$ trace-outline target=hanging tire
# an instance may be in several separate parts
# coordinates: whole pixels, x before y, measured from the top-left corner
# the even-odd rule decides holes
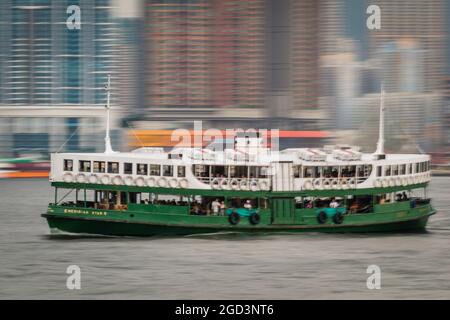
[[[333,222],[336,224],[342,224],[344,220],[344,216],[340,213],[338,211],[333,217]]]
[[[249,221],[251,225],[256,225],[260,223],[261,218],[259,214],[258,213],[254,213],[249,216]]]
[[[240,219],[240,217],[238,213],[234,212],[233,212],[229,215],[228,219],[230,224],[233,225],[237,225],[239,223]]]
[[[327,216],[325,212],[323,211],[321,211],[317,216],[317,220],[319,224],[324,224],[327,220]]]

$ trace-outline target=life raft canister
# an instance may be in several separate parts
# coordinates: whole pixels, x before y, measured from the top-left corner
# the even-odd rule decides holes
[[[234,212],[233,212],[229,215],[228,219],[230,224],[233,225],[237,225],[239,223],[240,219],[240,217],[238,213]]]
[[[344,218],[343,214],[339,213],[338,211],[333,217],[333,222],[336,224],[342,224],[344,220]]]
[[[255,212],[256,213],[252,213],[249,217],[249,221],[251,225],[256,225],[260,223],[261,218],[259,214]]]
[[[327,219],[327,215],[325,211],[321,211],[317,216],[317,220],[319,224],[323,224],[325,223]]]

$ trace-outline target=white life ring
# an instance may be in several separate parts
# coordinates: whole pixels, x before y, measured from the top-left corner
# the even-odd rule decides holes
[[[241,180],[240,185],[239,183],[240,190],[247,190],[249,189],[248,185],[248,181],[246,180]]]
[[[132,185],[134,181],[133,182],[133,177],[131,176],[126,176],[124,179],[124,181],[125,185],[129,185],[128,186]]]
[[[373,185],[374,183],[374,187],[378,188],[382,187],[382,184],[381,179],[375,179]]]
[[[350,188],[349,187],[349,179],[345,178],[343,178],[340,183],[341,188],[346,189]]]
[[[100,176],[100,182],[103,184],[107,184],[111,181],[110,180],[109,176],[105,174],[105,176],[104,174],[101,178]]]
[[[143,177],[139,177],[135,179],[135,183],[136,185],[141,187],[145,185],[145,179]]]
[[[178,186],[178,180],[175,178],[171,178],[173,179],[170,179],[168,183],[171,188],[177,188]]]
[[[76,176],[76,181],[80,183],[82,183],[86,181],[86,176],[84,174],[80,173]]]
[[[355,187],[356,179],[354,178],[350,178],[349,180],[348,178],[348,182],[347,184],[349,188],[354,187]],[[376,184],[376,179],[375,182]]]
[[[259,186],[257,181],[256,180],[252,180],[250,183],[250,190],[253,191],[257,191],[259,190]]]
[[[394,187],[396,185],[396,181],[395,178],[391,178],[390,180],[389,178],[389,185],[390,187]]]
[[[339,189],[340,187],[339,180],[337,179],[333,179],[331,182],[332,189]]]
[[[402,179],[399,177],[398,177],[394,180],[396,180],[396,186],[401,186],[402,184]]]
[[[326,189],[331,189],[331,179],[326,178],[323,182],[323,188]]]
[[[263,180],[259,182],[259,188],[262,190],[268,190],[269,188],[269,183],[267,181]]]
[[[150,187],[154,187],[156,184],[156,179],[153,177],[151,177],[147,179],[147,186]]]
[[[88,182],[91,183],[93,183],[94,184],[98,182],[98,178],[96,174],[91,174],[88,178]]]
[[[402,180],[402,186],[407,186],[408,183],[408,179],[405,177],[403,177]]]
[[[219,189],[220,187],[220,182],[219,178],[215,178],[211,181],[211,185],[212,189]]]
[[[319,178],[317,178],[313,180],[312,184],[314,188],[314,189],[318,190],[322,189],[322,180]]]
[[[63,176],[63,181],[69,183],[73,181],[73,177],[72,173],[65,173]]]
[[[381,180],[382,186],[383,188],[384,186],[384,188],[389,186],[389,178],[385,178]]]
[[[186,179],[181,179],[179,182],[180,187],[183,188],[187,188],[188,186],[188,180]]]
[[[307,189],[313,189],[313,185],[311,180],[306,180],[303,184],[303,189],[309,190]]]
[[[228,190],[229,188],[229,186],[228,179],[225,178],[221,180],[220,183],[220,188],[223,190]]]
[[[166,187],[167,185],[167,179],[163,177],[159,178],[161,179],[158,179],[157,183],[159,187]]]
[[[123,181],[121,177],[119,176],[115,176],[113,179],[113,184],[118,185],[122,185],[123,183]]]
[[[231,189],[236,190],[239,188],[239,183],[237,179],[233,178],[230,182],[230,185]]]

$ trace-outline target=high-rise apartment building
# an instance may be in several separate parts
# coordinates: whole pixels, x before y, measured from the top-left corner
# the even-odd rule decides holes
[[[121,35],[116,21],[111,13],[113,7],[110,0],[2,0],[0,4],[0,150],[8,156],[26,153],[39,153],[46,154],[58,150],[96,150],[102,146],[102,138],[96,138],[103,129],[103,114],[105,99],[104,87],[108,74],[112,75],[113,80],[118,79],[117,70],[118,60],[117,47]],[[69,28],[66,21],[75,12],[67,9],[71,6],[77,6],[80,10],[80,28]],[[112,103],[117,105],[117,94],[112,94]]]
[[[431,0],[427,1],[415,0],[398,0],[394,1],[386,0],[368,1],[379,6],[381,10],[381,26],[380,30],[372,30],[367,33],[370,39],[370,55],[375,58],[383,48],[387,51],[386,46],[403,39],[414,44],[414,48],[421,51],[420,55],[421,65],[419,66],[423,83],[423,91],[429,92],[443,89],[443,73],[445,69],[445,9],[443,0]],[[390,79],[384,79],[386,90],[391,92],[397,90],[393,77],[398,75],[390,75]],[[419,59],[417,56],[412,59]],[[414,54],[410,48],[411,54]]]
[[[265,71],[265,11],[264,0],[239,1],[235,0],[186,0],[170,1],[148,0],[145,5],[146,16],[145,21],[147,48],[147,75],[148,105],[152,107],[177,108],[244,107],[262,107],[264,102]]]

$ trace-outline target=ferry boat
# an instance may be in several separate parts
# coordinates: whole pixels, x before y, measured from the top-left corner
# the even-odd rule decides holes
[[[342,232],[400,232],[424,229],[430,216],[435,213],[427,194],[427,187],[430,181],[430,156],[422,154],[384,154],[384,121],[383,90],[381,94],[379,139],[375,153],[362,153],[357,146],[326,146],[322,148],[293,148],[280,151],[268,149],[260,135],[236,134],[233,147],[220,151],[198,148],[175,148],[169,151],[159,148],[139,148],[130,152],[113,152],[109,136],[109,79],[107,91],[105,153],[56,153],[51,155],[51,170],[49,179],[54,190],[54,200],[42,216],[47,219],[50,228],[71,233],[120,236],[187,235],[200,233],[231,232],[267,233],[278,232]]]

